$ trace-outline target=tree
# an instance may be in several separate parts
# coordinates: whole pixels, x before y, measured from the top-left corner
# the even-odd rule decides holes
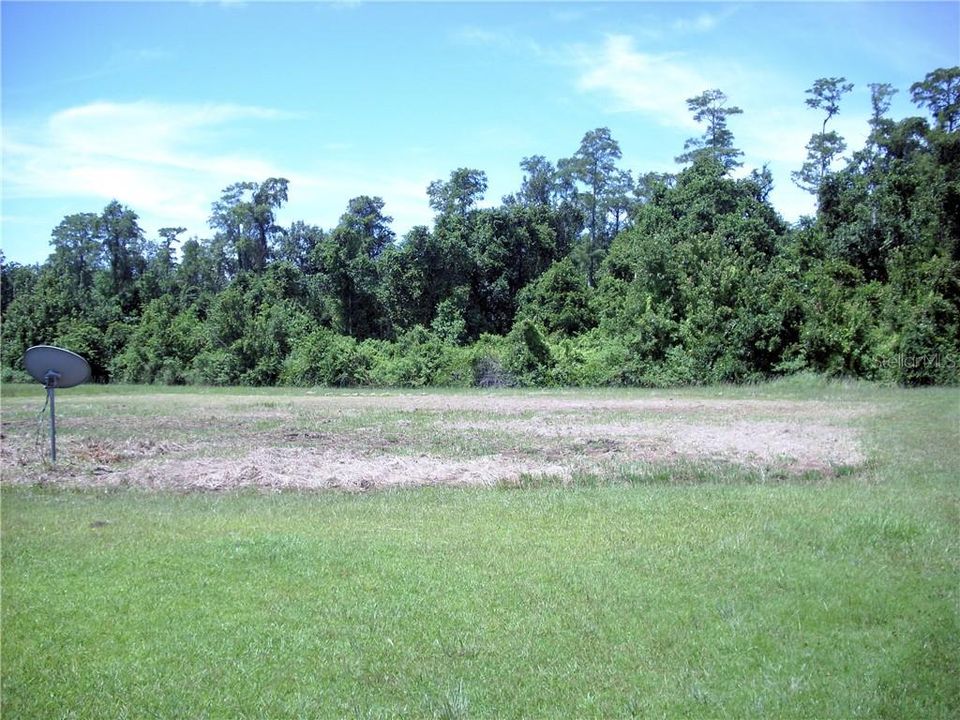
[[[535,281],[526,286],[520,296],[521,307],[518,316],[532,319],[549,332],[572,336],[592,327],[595,323],[589,308],[591,293],[584,274],[576,268],[569,257],[556,262]]]
[[[748,178],[754,185],[756,189],[756,198],[762,203],[767,203],[769,196],[772,191],[774,185],[773,176],[768,166],[765,163],[760,170],[755,169],[751,170]]]
[[[949,68],[940,68],[927,74],[924,80],[912,84],[910,89],[913,101],[918,105],[927,107],[936,120],[938,129],[948,132],[952,132],[960,126],[960,65]]]
[[[102,247],[99,241],[99,217],[92,213],[82,213],[66,216],[52,232],[52,243],[54,251],[49,264],[65,286],[69,297],[69,302],[79,305],[84,302],[84,298],[92,291],[95,273],[101,267]]]
[[[577,190],[576,171],[576,161],[572,158],[563,158],[557,161],[552,192],[552,204],[556,218],[557,246],[564,253],[569,252],[580,236],[585,226],[586,218],[580,196]]]
[[[442,216],[455,215],[463,218],[482,199],[487,188],[487,177],[485,172],[479,170],[467,168],[460,168],[451,172],[449,181],[436,180],[430,183],[427,189],[430,207]]]
[[[608,188],[607,201],[609,220],[608,235],[611,239],[615,238],[626,225],[635,201],[632,196],[634,192],[634,182],[630,171],[617,170]]]
[[[556,172],[553,166],[544,156],[536,155],[528,157],[524,157],[519,165],[524,172],[520,193],[516,196],[520,204],[531,206],[551,206],[555,191]]]
[[[2,250],[0,250],[0,316],[6,317],[7,308],[14,299],[19,296],[29,296],[33,291],[40,269],[36,266],[25,266],[18,263],[12,263],[8,262]]]
[[[103,255],[109,271],[109,284],[107,292],[117,298],[124,312],[130,312],[135,302],[135,291],[134,284],[144,271],[147,264],[143,254],[144,248],[144,235],[138,224],[138,215],[115,200],[106,206],[99,219],[98,229],[103,249]]]
[[[587,132],[581,141],[580,147],[571,159],[557,164],[568,181],[579,182],[586,186],[586,191],[577,195],[586,218],[589,233],[587,254],[588,278],[592,283],[596,269],[611,240],[607,231],[606,218],[609,207],[609,191],[617,179],[616,161],[623,157],[620,148],[609,129],[604,127]]]
[[[477,214],[475,231],[468,240],[469,256],[471,260],[471,292],[466,320],[469,337],[474,338],[485,332],[501,334],[509,331],[513,324],[520,291],[548,268],[556,257],[556,235],[551,225],[549,209],[532,207],[509,207],[483,210]]]
[[[341,216],[338,231],[353,233],[359,242],[358,251],[370,259],[376,259],[394,241],[395,235],[390,226],[393,218],[384,214],[383,209],[385,204],[381,197],[361,196],[349,200],[347,212]]]
[[[322,241],[325,235],[321,228],[301,221],[296,221],[280,237],[274,252],[274,256],[277,260],[289,262],[305,273],[312,273],[316,269],[311,258],[313,251]]]
[[[871,104],[872,112],[870,121],[871,131],[871,142],[875,143],[878,136],[888,134],[894,123],[885,117],[890,107],[891,98],[899,91],[888,83],[870,83],[868,86],[871,93]]]
[[[805,92],[812,96],[806,99],[806,105],[814,109],[820,109],[826,112],[820,133],[814,133],[806,146],[807,158],[800,170],[791,173],[791,177],[800,188],[814,194],[818,193],[832,163],[847,147],[842,137],[834,131],[827,133],[826,128],[828,121],[839,113],[839,104],[842,97],[853,89],[853,83],[847,83],[844,77],[818,78],[812,87]]]
[[[950,257],[957,245],[960,223],[957,219],[960,202],[960,166],[956,134],[937,128],[931,129],[924,118],[912,117],[896,122],[885,117],[895,90],[889,84],[871,84],[872,115],[870,121],[871,132],[866,146],[855,153],[844,168],[830,175],[821,185],[819,223],[832,255],[856,269],[866,281],[887,282],[891,264],[908,257],[910,266],[916,266],[935,255]],[[915,82],[914,89],[925,84]],[[915,98],[922,105],[927,100]]]
[[[830,124],[853,86],[843,78],[821,78],[807,91],[806,103],[823,122],[808,144],[806,163],[793,179],[818,196],[818,214],[789,228],[769,203],[773,177],[767,168],[732,174],[740,159],[727,123],[738,111],[718,89],[687,100],[704,133],[685,145],[686,166],[678,174],[632,173],[619,167],[620,149],[606,127],[587,132],[574,155],[551,162],[539,154],[521,159],[522,184],[500,207],[479,208],[488,183],[482,171],[462,167],[428,187],[436,227],[414,227],[398,245],[381,197],[352,197],[333,231],[299,221],[280,229],[276,217],[287,198],[286,179],[229,185],[211,208],[212,237],[178,242],[184,231],[173,222],[146,241],[134,211],[115,200],[99,212],[68,215],[52,231],[52,255],[40,266],[20,266],[0,256],[0,355],[4,380],[13,378],[26,348],[39,343],[62,344],[88,357],[98,380],[268,384],[290,382],[425,384],[486,377],[489,369],[506,367],[520,383],[607,383],[657,385],[746,380],[803,369],[915,384],[960,382],[960,68],[940,68],[909,88],[924,117],[889,118],[895,88],[886,83],[870,83],[869,137],[864,147],[850,152]],[[893,367],[896,356],[924,362]]]
[[[175,252],[173,248],[174,244],[179,242],[178,236],[187,230],[183,227],[163,227],[158,230],[161,240],[158,247],[157,258],[157,262],[166,270],[172,270],[175,264]]]
[[[175,273],[175,284],[180,290],[182,304],[197,303],[205,298],[209,298],[222,290],[227,285],[228,265],[223,243],[216,240],[200,240],[192,238],[183,243],[181,250],[181,262]]]
[[[574,171],[576,179],[585,184],[588,190],[584,197],[589,223],[591,245],[595,247],[600,244],[606,207],[604,202],[606,191],[615,179],[616,163],[622,156],[619,145],[613,138],[608,128],[599,128],[585,134],[580,146],[574,157]]]
[[[254,233],[253,253],[257,266],[250,269],[264,269],[271,250],[271,240],[284,234],[284,229],[275,224],[275,213],[288,199],[288,180],[283,178],[269,178],[254,189],[249,211]]]
[[[806,92],[812,96],[805,101],[806,105],[811,108],[824,110],[827,114],[824,120],[821,132],[825,132],[827,122],[833,117],[839,113],[839,103],[843,95],[852,91],[854,84],[846,82],[846,77],[818,78]]]
[[[727,97],[720,89],[710,89],[700,95],[687,100],[687,105],[697,123],[706,122],[706,128],[702,137],[688,139],[684,144],[685,153],[676,158],[677,162],[683,164],[691,162],[700,155],[708,154],[728,170],[743,165],[737,158],[743,155],[742,151],[733,147],[733,135],[727,126],[727,118],[732,115],[743,113],[742,109],[735,106],[726,107]]]
[[[175,278],[175,272],[177,264],[174,244],[178,242],[177,236],[185,232],[185,228],[179,227],[165,227],[158,230],[160,241],[145,243],[145,267],[138,283],[138,293],[140,297],[140,301],[144,306],[154,299],[163,296],[171,294],[174,290]]]
[[[674,185],[676,181],[676,176],[670,173],[648,172],[638,176],[637,180],[634,187],[634,194],[641,205],[655,201]]]
[[[220,200],[214,203],[209,221],[211,227],[221,234],[227,246],[235,253],[238,270],[243,271],[263,272],[270,257],[272,240],[283,234],[283,229],[275,224],[275,213],[288,198],[288,180],[281,178],[269,178],[262,183],[242,182],[233,184],[224,189]]]
[[[381,280],[381,294],[394,327],[398,332],[420,325],[426,327],[433,321],[441,303],[469,284],[469,250],[458,234],[451,234],[446,227],[439,227],[433,234],[426,226],[416,226],[407,233],[400,245],[385,252],[379,264]]]
[[[755,178],[732,180],[723,164],[708,155],[702,155],[678,176],[675,186],[662,189],[637,211],[634,225],[616,238],[604,263],[592,307],[599,317],[600,331],[611,343],[624,343],[628,351],[618,378],[627,382],[646,384],[685,382],[733,381],[770,371],[778,359],[784,327],[783,318],[767,289],[771,284],[770,266],[788,228],[774,211],[761,197]]]
[[[389,226],[393,219],[383,214],[384,202],[380,197],[360,196],[349,200],[347,211],[341,216],[338,226],[315,248],[314,257],[323,278],[324,288],[332,305],[331,314],[336,319],[336,328],[339,332],[362,339],[370,337],[384,337],[390,334],[388,317],[380,296],[380,257],[393,242],[394,235]]]
[[[819,133],[812,135],[810,140],[805,147],[807,151],[807,159],[799,171],[792,172],[791,177],[799,187],[815,195],[819,193],[831,165],[846,149],[846,144],[844,140],[838,133],[832,131],[828,133]]]

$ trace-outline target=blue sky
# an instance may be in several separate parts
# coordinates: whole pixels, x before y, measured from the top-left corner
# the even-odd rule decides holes
[[[895,118],[921,113],[909,102],[909,86],[933,69],[960,64],[960,3],[947,3],[428,3],[98,3],[2,2],[2,249],[10,261],[35,262],[47,258],[51,229],[70,212],[98,212],[113,198],[136,210],[150,239],[161,226],[184,225],[191,236],[207,237],[210,206],[228,183],[279,176],[290,179],[290,199],[279,216],[284,225],[299,219],[331,229],[356,194],[380,195],[399,235],[432,219],[425,192],[428,183],[464,166],[485,170],[490,181],[485,204],[494,205],[521,185],[520,158],[540,153],[552,161],[574,154],[585,131],[608,126],[624,151],[621,167],[635,172],[672,171],[685,139],[698,134],[684,100],[710,88],[721,88],[743,111],[729,125],[745,155],[744,172],[768,162],[776,184],[771,200],[790,221],[813,209],[812,198],[793,186],[788,175],[802,164],[805,144],[822,119],[804,106],[805,91],[817,77],[844,76],[856,84],[833,125],[855,150],[865,139],[870,82],[889,82],[899,89],[891,114]]]

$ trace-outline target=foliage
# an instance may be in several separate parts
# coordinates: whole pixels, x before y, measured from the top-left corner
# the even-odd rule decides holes
[[[948,132],[952,132],[960,127],[960,66],[951,68],[940,68],[927,74],[924,80],[913,84],[910,89],[912,97],[915,103],[922,107],[926,106],[936,120],[938,129]]]
[[[361,345],[361,350],[369,360],[368,382],[373,385],[392,387],[467,386],[471,384],[471,354],[469,349],[446,342],[441,336],[420,326],[416,326],[397,338],[396,343],[368,340]]]
[[[808,107],[823,110],[826,114],[820,132],[813,134],[807,145],[807,158],[800,170],[792,173],[793,180],[800,187],[816,195],[828,176],[832,163],[846,150],[846,145],[842,137],[834,131],[827,132],[826,125],[839,111],[842,96],[852,91],[854,86],[843,77],[835,78],[819,78],[806,92],[810,97],[805,102]]]
[[[634,227],[617,238],[606,262],[594,305],[600,316],[600,329],[610,336],[619,337],[628,351],[621,381],[643,384],[690,383],[743,380],[771,371],[782,320],[770,306],[767,290],[774,255],[787,230],[781,219],[759,199],[755,181],[728,179],[724,165],[707,156],[698,156],[693,165],[679,175],[675,186],[665,191],[658,202],[646,205],[638,214]]]
[[[427,188],[430,206],[442,216],[447,215],[456,215],[464,218],[474,206],[482,199],[487,187],[487,177],[483,171],[469,168],[459,168],[451,173],[450,180],[446,182],[439,180],[433,181]]]
[[[352,199],[338,226],[315,247],[315,256],[336,328],[340,333],[360,338],[386,336],[382,321],[384,313],[379,301],[378,288],[380,284],[380,257],[393,241],[393,233],[389,226],[392,218],[383,214],[384,202],[380,197],[361,196]]]
[[[279,379],[283,384],[307,386],[314,385],[326,385],[336,387],[348,387],[365,383],[368,378],[369,360],[353,338],[341,335],[327,329],[317,329],[303,338],[286,358]]]
[[[190,377],[189,370],[194,359],[210,347],[194,306],[179,312],[175,303],[171,297],[161,297],[150,302],[122,352],[114,358],[111,367],[111,376],[121,382],[179,384],[187,382]]]
[[[625,200],[633,185],[630,175],[616,168],[616,161],[622,157],[621,149],[608,128],[598,128],[585,134],[577,151],[572,158],[562,163],[560,171],[572,187],[579,182],[584,189],[577,195],[586,223],[586,262],[589,278],[592,283],[595,271],[614,237],[607,222],[608,215],[613,211],[616,219],[616,229],[619,230],[620,213],[625,209]]]
[[[594,320],[590,308],[592,293],[585,276],[568,257],[556,262],[534,282],[528,284],[520,294],[520,315],[532,319],[544,327],[548,332],[571,336],[581,333],[594,325]]]
[[[726,121],[742,112],[717,88],[687,100],[704,134],[687,142],[678,174],[621,168],[622,151],[608,128],[589,130],[569,158],[528,155],[521,160],[522,184],[498,206],[479,207],[488,185],[484,171],[463,166],[426,188],[436,219],[396,239],[383,198],[365,195],[352,198],[336,226],[327,230],[300,220],[282,228],[275,217],[289,195],[287,179],[235,182],[212,205],[209,237],[181,238],[183,227],[161,227],[156,238],[146,237],[133,210],[113,200],[102,211],[68,214],[51,232],[52,255],[41,265],[23,266],[0,257],[0,362],[8,379],[22,370],[22,353],[33,344],[60,343],[89,357],[96,381],[228,384],[432,385],[436,384],[665,385],[747,381],[805,370],[909,384],[960,382],[960,110],[960,68],[939,68],[911,86],[910,96],[929,117],[888,118],[895,87],[872,83],[868,141],[845,158],[846,141],[827,127],[853,86],[841,77],[819,78],[807,92],[806,105],[824,114],[820,130],[809,139],[807,160],[792,180],[817,196],[818,214],[789,228],[768,201],[774,178],[766,167],[733,176],[742,156]]]
[[[236,266],[239,271],[261,271],[265,268],[271,254],[273,241],[282,230],[275,224],[275,212],[288,199],[288,180],[281,178],[269,178],[262,183],[247,182],[235,183],[224,190],[221,199],[213,204],[210,225],[219,232],[227,247],[231,248],[236,257]]]
[[[523,319],[515,325],[507,337],[507,352],[502,366],[523,385],[544,385],[548,383],[553,362],[551,350],[540,328],[529,319]]]
[[[737,158],[743,155],[742,151],[733,147],[733,135],[727,126],[727,118],[732,115],[743,113],[742,109],[736,106],[726,107],[727,95],[718,89],[711,89],[698,96],[687,100],[687,104],[696,122],[706,122],[706,129],[702,137],[687,140],[684,146],[686,152],[677,158],[677,162],[684,163],[690,162],[705,154],[729,170],[743,165]]]

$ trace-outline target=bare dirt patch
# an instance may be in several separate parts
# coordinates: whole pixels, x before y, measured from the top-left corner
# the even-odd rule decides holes
[[[747,465],[778,465],[789,471],[818,469],[827,470],[836,466],[855,466],[865,461],[858,434],[853,428],[807,421],[802,423],[779,420],[753,420],[737,419],[716,423],[671,420],[661,421],[637,420],[617,423],[601,422],[550,422],[541,420],[457,424],[453,429],[478,431],[494,429],[537,438],[549,445],[581,447],[586,454],[601,452],[621,454],[624,460],[665,461],[681,457],[691,460],[727,461]]]
[[[524,477],[548,476],[565,480],[581,474],[603,475],[639,463],[668,467],[677,463],[718,463],[784,475],[817,472],[830,476],[837,467],[856,467],[866,460],[856,420],[874,409],[864,404],[837,405],[821,402],[540,393],[330,394],[311,396],[282,396],[270,401],[262,395],[178,396],[171,404],[162,394],[120,403],[106,396],[82,405],[88,415],[69,419],[56,468],[41,460],[34,423],[5,422],[1,457],[4,482],[97,486],[125,486],[185,490],[223,490],[241,487],[362,490],[397,486],[510,484]]]
[[[236,460],[222,458],[166,461],[100,476],[97,485],[139,485],[156,488],[223,490],[246,486],[253,486],[269,489],[336,489],[354,491],[378,488],[432,485],[488,486],[523,475],[564,475],[567,471],[563,465],[522,461],[501,456],[460,459],[425,456],[383,456],[373,457],[342,452],[271,448],[255,450]]]

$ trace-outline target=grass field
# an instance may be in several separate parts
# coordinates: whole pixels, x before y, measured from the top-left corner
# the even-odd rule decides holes
[[[955,718],[960,712],[960,396],[956,389],[904,390],[804,379],[751,387],[670,391],[364,393],[84,387],[58,393],[61,462],[54,469],[43,461],[36,439],[42,388],[3,387],[2,592],[2,714],[3,718],[599,717]]]

